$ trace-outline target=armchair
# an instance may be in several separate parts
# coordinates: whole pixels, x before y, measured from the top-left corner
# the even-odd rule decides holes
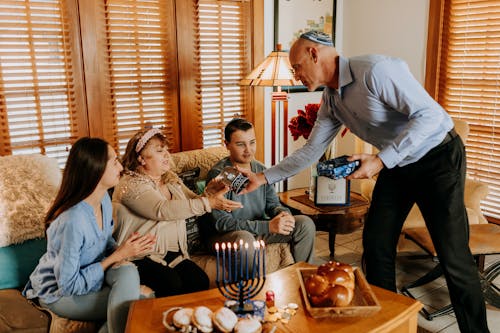
[[[481,211],[479,202],[487,196],[489,190],[487,185],[479,181],[467,178],[465,184],[464,198],[468,216],[469,224],[483,224],[488,223]],[[427,254],[412,241],[406,238],[401,233],[397,247],[398,254],[406,254],[410,255]],[[408,228],[425,227],[425,223],[418,206],[414,204],[404,223],[402,231]],[[365,179],[360,182],[360,191],[362,196],[371,201],[372,197],[372,193],[375,185],[375,180],[371,179]],[[454,119],[455,129],[465,143],[469,132],[469,125],[464,121]]]

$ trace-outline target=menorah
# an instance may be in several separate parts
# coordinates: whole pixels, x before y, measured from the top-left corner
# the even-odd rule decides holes
[[[237,301],[235,305],[231,307],[231,310],[238,314],[253,313],[255,309],[253,303],[249,301],[256,296],[262,289],[264,285],[266,277],[265,269],[266,265],[266,260],[265,258],[266,250],[264,241],[260,240],[253,243],[254,251],[249,273],[248,243],[243,244],[243,240],[240,240],[239,245],[236,242],[232,243],[216,243],[215,246],[217,260],[216,271],[216,285],[223,296],[227,299]],[[222,272],[219,272],[220,260],[222,259]],[[262,260],[262,274],[261,271],[261,258]],[[226,268],[226,256],[227,258],[227,271]]]

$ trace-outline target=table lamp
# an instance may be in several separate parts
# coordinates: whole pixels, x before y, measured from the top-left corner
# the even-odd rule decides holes
[[[288,151],[287,133],[288,113],[288,92],[280,90],[282,86],[297,86],[303,84],[299,81],[295,80],[292,68],[288,57],[288,53],[281,50],[281,44],[277,44],[276,51],[271,52],[264,61],[251,71],[239,84],[249,86],[259,86],[276,87],[276,89],[272,94],[272,105],[271,124],[272,132],[271,163],[274,164],[287,155]],[[283,190],[286,191],[286,183],[285,181]],[[280,108],[281,104],[283,104],[283,108]]]

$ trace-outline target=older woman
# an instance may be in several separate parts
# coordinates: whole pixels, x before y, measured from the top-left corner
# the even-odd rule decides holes
[[[231,211],[241,207],[240,203],[225,199],[224,194],[229,190],[219,182],[211,182],[203,195],[199,196],[189,190],[175,173],[170,170],[171,161],[165,137],[159,129],[151,129],[138,132],[129,141],[122,161],[125,171],[119,183],[115,188],[113,198],[114,213],[117,224],[115,234],[119,243],[135,232],[156,235],[157,239],[153,252],[148,255],[134,258],[139,271],[141,282],[152,288],[158,297],[171,295],[188,293],[209,288],[209,281],[205,272],[188,258],[185,219],[194,216],[199,216],[216,209]]]

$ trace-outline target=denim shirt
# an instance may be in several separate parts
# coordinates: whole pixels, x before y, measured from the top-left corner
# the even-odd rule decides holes
[[[433,148],[439,144],[453,127],[453,121],[443,108],[429,95],[411,73],[406,63],[400,59],[377,55],[368,55],[350,58],[339,57],[339,89],[325,88],[323,94],[318,116],[308,140],[306,144],[275,166],[263,172],[269,184],[277,182],[292,176],[319,159],[340,129],[343,124],[360,138],[380,149],[378,155],[386,167],[404,166],[417,161]]]
[[[47,230],[47,251],[41,258],[23,291],[23,295],[29,299],[38,297],[46,304],[52,303],[64,296],[83,295],[98,291],[102,288],[104,277],[104,272],[100,263],[104,258],[106,254],[114,249],[116,243],[112,237],[113,225],[111,200],[107,193],[102,201],[103,230],[99,229],[93,209],[88,203],[82,201],[62,213],[52,222]]]

